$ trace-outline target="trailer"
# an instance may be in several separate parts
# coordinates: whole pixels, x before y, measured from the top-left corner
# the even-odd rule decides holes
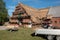
[[[35,35],[39,34],[48,35],[47,38],[49,40],[53,40],[53,36],[56,36],[56,40],[60,40],[60,29],[36,29],[35,31]]]
[[[60,35],[60,29],[38,29],[36,30],[35,31],[35,35],[40,34],[51,35]]]

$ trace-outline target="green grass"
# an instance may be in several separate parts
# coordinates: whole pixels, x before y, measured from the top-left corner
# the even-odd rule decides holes
[[[34,32],[30,29],[24,28],[20,28],[20,30],[15,32],[5,31],[7,30],[1,31],[0,32],[0,40],[46,40],[40,37],[35,36],[33,37],[30,35]]]

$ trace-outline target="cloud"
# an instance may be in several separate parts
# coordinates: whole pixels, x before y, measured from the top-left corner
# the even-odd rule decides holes
[[[14,12],[14,10],[13,9],[9,9],[8,12],[10,16],[12,16],[12,12]]]
[[[9,9],[8,12],[13,12],[15,10]]]
[[[9,6],[7,7],[8,11],[9,12],[13,12],[15,10],[15,6]]]
[[[16,7],[14,6],[9,6],[6,8],[10,9],[14,9]]]
[[[8,12],[10,16],[12,16],[12,12],[14,12],[15,8],[15,6],[8,6]]]

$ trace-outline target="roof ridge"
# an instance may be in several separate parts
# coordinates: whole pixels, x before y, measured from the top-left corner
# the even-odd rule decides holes
[[[39,10],[37,9],[32,7],[24,4],[23,3],[19,3],[19,5],[21,5],[24,9],[24,6],[32,9]]]

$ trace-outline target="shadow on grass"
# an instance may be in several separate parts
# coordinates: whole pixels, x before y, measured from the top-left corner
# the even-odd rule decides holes
[[[48,35],[39,34],[35,35],[35,33],[32,33],[31,36],[35,37],[33,36],[40,37],[41,37],[47,40],[48,40],[47,37]],[[56,36],[52,39],[55,40],[56,40]]]
[[[13,32],[15,32],[19,30],[8,29],[8,31]]]
[[[32,33],[31,36],[35,37],[33,36],[41,37],[45,39],[47,39],[47,35],[39,34],[35,35],[35,33]]]

